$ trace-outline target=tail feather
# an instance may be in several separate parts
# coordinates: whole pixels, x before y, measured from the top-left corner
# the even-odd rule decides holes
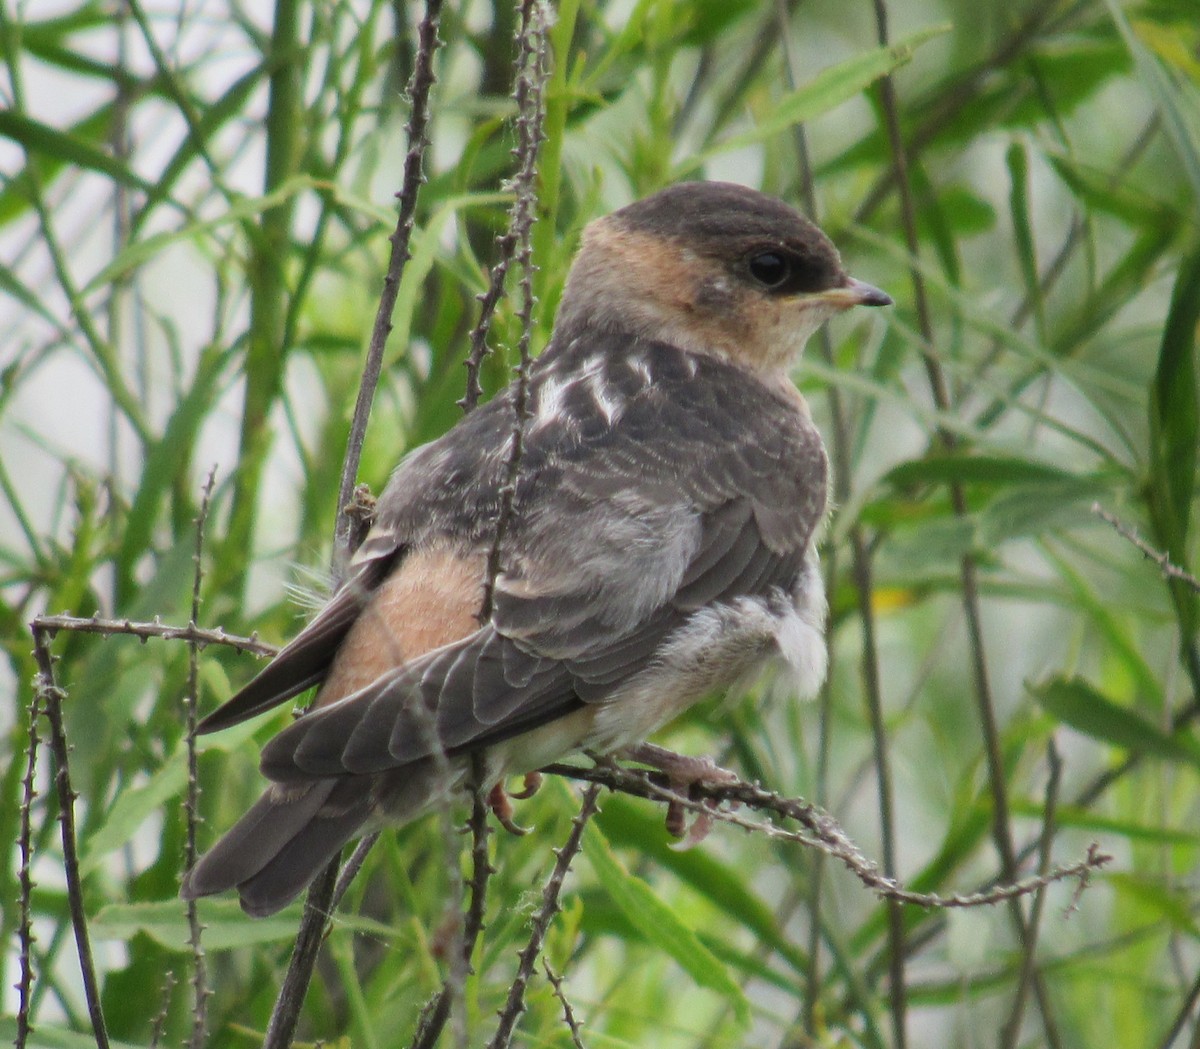
[[[363,803],[334,816],[316,816],[254,875],[237,886],[243,911],[254,917],[263,917],[275,913],[294,899],[340,851],[344,844],[358,833],[369,813],[369,805]]]
[[[370,793],[362,783],[326,778],[300,788],[274,786],[266,791],[245,815],[186,874],[179,894],[189,900],[237,888],[246,912],[259,917],[276,912],[294,899],[365,821],[370,811]]]

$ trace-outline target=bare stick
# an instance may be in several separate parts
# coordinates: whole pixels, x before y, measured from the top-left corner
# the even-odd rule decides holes
[[[584,1049],[580,1032],[582,1026],[576,1019],[572,1008],[563,989],[563,978],[555,973],[547,960],[543,958],[543,969],[563,1010],[564,1020],[570,1032],[574,1049]]]
[[[304,913],[298,931],[297,938],[285,977],[271,1014],[262,1049],[289,1049],[324,936],[329,910],[329,905],[337,879],[340,857],[335,857],[311,885],[306,897]]]
[[[366,428],[382,368],[383,355],[403,269],[407,261],[419,186],[423,180],[422,163],[428,141],[429,95],[435,79],[432,60],[441,40],[437,37],[443,0],[426,0],[425,14],[419,26],[414,71],[408,86],[411,109],[408,125],[408,149],[405,160],[397,226],[390,239],[392,249],[361,380],[340,481],[332,563],[334,578],[341,579],[350,555],[354,536],[361,537],[362,517],[353,498]],[[284,1049],[289,1045],[309,986],[338,882],[340,856],[336,856],[310,887],[293,954],[269,1023],[264,1049]],[[374,838],[360,847],[360,865]]]
[[[196,737],[199,682],[198,666],[200,645],[194,640],[189,643],[189,662],[187,686],[184,698],[186,720],[187,782],[184,804],[186,831],[184,858],[185,869],[192,869],[197,859],[196,829],[199,817],[198,808],[200,794]],[[186,904],[192,962],[193,1020],[189,1043],[190,1049],[204,1049],[207,1021],[207,1002],[211,992],[207,984],[206,962],[202,942],[202,926],[199,919],[197,902],[190,898]],[[193,557],[194,566],[190,626],[194,627],[199,621],[204,533],[214,484],[216,467],[210,470],[203,492],[200,509],[195,521],[196,529]]]
[[[1136,529],[1123,523],[1120,519],[1106,510],[1098,503],[1094,503],[1091,508],[1091,512],[1103,520],[1141,552],[1145,558],[1156,564],[1164,578],[1178,580],[1195,591],[1200,592],[1200,579],[1170,561],[1166,553],[1157,550],[1140,537]]]
[[[1035,896],[1030,915],[1028,931],[1022,954],[1022,963],[1010,1016],[1001,1033],[1000,1049],[1013,1049],[1017,1046],[1029,992],[1035,971],[1036,950],[1044,908],[1045,890],[1039,890]],[[1048,744],[1047,756],[1049,771],[1045,797],[1043,826],[1040,844],[1039,874],[1045,875],[1050,867],[1050,855],[1055,829],[1057,807],[1062,768],[1062,763],[1052,736]]]
[[[482,791],[484,767],[482,754],[472,754],[471,790],[472,796],[472,811],[468,824],[472,837],[472,876],[469,883],[471,896],[462,927],[462,962],[468,966],[479,936],[485,926],[486,890],[490,875],[495,872],[488,855],[488,840],[490,835],[489,812]],[[449,977],[439,992],[424,1007],[419,1018],[411,1049],[432,1049],[448,1020],[454,988]]]
[[[31,999],[34,973],[32,959],[34,937],[32,929],[32,893],[34,885],[31,874],[32,854],[32,806],[37,794],[34,782],[39,742],[38,721],[41,711],[41,695],[36,690],[28,708],[29,722],[25,772],[23,776],[18,845],[21,858],[18,877],[20,886],[18,935],[20,975],[16,987],[19,997],[15,1049],[24,1049],[33,1030],[31,1022]]]
[[[996,904],[1026,896],[1047,885],[1070,878],[1083,879],[1112,860],[1093,843],[1083,860],[1051,869],[1044,875],[996,886],[977,893],[948,895],[912,892],[885,874],[851,841],[832,816],[805,800],[787,798],[745,781],[715,785],[696,783],[688,796],[672,790],[665,775],[611,765],[600,765],[588,768],[559,763],[544,767],[543,772],[591,782],[625,794],[676,805],[752,832],[817,848],[843,863],[868,888],[882,898],[931,909],[964,908]],[[710,807],[705,801],[735,802],[747,808],[799,822],[803,830],[795,831],[746,818],[729,811]]]
[[[181,640],[203,648],[209,645],[222,645],[231,647],[238,651],[266,657],[276,655],[278,647],[257,640],[257,636],[244,637],[227,634],[222,628],[200,629],[194,623],[181,627],[161,623],[157,618],[150,622],[136,622],[129,620],[117,620],[98,617],[78,617],[61,614],[37,616],[31,623],[31,630],[49,640],[59,631],[97,634],[105,636],[122,635],[136,636],[144,642],[151,639]]]
[[[72,789],[69,770],[69,751],[62,715],[63,691],[54,683],[53,658],[49,650],[49,637],[34,626],[35,659],[39,668],[36,689],[39,700],[44,706],[50,725],[50,744],[56,763],[55,782],[62,836],[64,867],[69,907],[80,965],[82,980],[97,1049],[108,1049],[109,1043],[91,947],[82,888],[74,813],[74,803],[77,796]]]
[[[518,106],[517,128],[518,146],[514,152],[519,161],[519,169],[513,181],[517,196],[512,209],[509,232],[517,246],[517,259],[521,267],[521,330],[512,429],[493,543],[487,559],[487,574],[479,619],[484,623],[491,618],[496,580],[502,568],[502,546],[513,512],[517,482],[523,450],[525,425],[528,415],[528,384],[534,307],[531,232],[536,215],[536,188],[538,151],[543,137],[543,95],[546,77],[546,35],[548,14],[541,0],[521,0],[515,96]]]
[[[553,870],[543,890],[542,905],[534,916],[529,940],[519,954],[518,971],[509,991],[505,1006],[500,1012],[500,1023],[488,1049],[508,1049],[517,1021],[525,1009],[524,998],[526,989],[551,921],[561,908],[560,897],[563,884],[571,865],[581,846],[584,829],[597,808],[599,785],[594,783],[585,791],[580,811],[573,820],[571,832],[562,848],[556,851],[557,859]]]
[[[392,317],[404,267],[410,255],[409,249],[419,188],[424,179],[423,160],[428,141],[429,94],[436,79],[432,61],[440,42],[438,35],[442,0],[426,0],[425,15],[418,29],[418,43],[413,74],[407,89],[412,109],[407,126],[408,144],[401,191],[397,194],[400,204],[396,228],[390,236],[391,252],[369,345],[349,434],[339,488],[337,521],[335,526],[333,563],[335,578],[340,579],[351,553],[350,544],[354,520],[350,507],[373,400],[381,374],[386,340],[392,329]]]

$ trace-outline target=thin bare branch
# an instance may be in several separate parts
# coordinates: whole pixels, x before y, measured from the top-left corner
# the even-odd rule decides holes
[[[563,1010],[563,1018],[570,1032],[573,1045],[576,1049],[585,1049],[581,1036],[581,1024],[576,1020],[573,1009],[563,990],[564,979],[555,973],[548,961],[543,957],[542,962],[544,971]]]
[[[534,916],[529,940],[519,954],[519,965],[505,1004],[500,1013],[500,1023],[487,1049],[506,1049],[510,1045],[516,1024],[525,1010],[524,998],[526,989],[551,921],[561,908],[560,897],[563,884],[571,865],[581,846],[584,829],[597,808],[599,784],[594,783],[585,790],[579,813],[573,819],[571,832],[562,848],[556,851],[556,863],[543,891],[542,905]]]
[[[986,656],[976,562],[969,551],[960,560],[960,583],[978,711],[982,730],[992,805],[992,837],[1000,857],[1003,878],[1008,881],[1016,880],[1017,866],[999,729]],[[901,128],[897,94],[892,76],[887,74],[878,85],[900,204],[901,218],[910,259],[910,275],[927,379],[938,412],[948,415],[953,409],[949,386],[934,347],[934,334],[928,295],[918,260],[919,242],[907,151]],[[1060,1043],[1051,1003],[1039,974],[1034,973],[1035,989],[1048,1044],[1055,1049]],[[885,47],[889,42],[887,0],[874,0],[878,42]],[[965,519],[969,513],[962,483],[954,481],[948,486],[955,518]],[[1011,918],[1023,946],[1028,942],[1028,927],[1019,902],[1015,897],[1010,905]],[[955,433],[939,427],[938,438],[947,452],[954,452],[959,443]],[[894,1018],[898,1004],[893,987],[893,1012],[897,1049],[903,1049],[905,1034],[902,1024]],[[896,943],[889,944],[889,961],[894,971]]]
[[[34,976],[33,964],[32,895],[34,884],[31,873],[33,848],[32,839],[32,805],[37,796],[35,777],[39,743],[38,720],[41,713],[41,695],[36,690],[28,708],[29,721],[25,771],[23,775],[18,844],[20,863],[18,878],[20,887],[18,939],[20,976],[16,987],[19,999],[15,1045],[16,1049],[24,1049],[33,1030],[31,1019],[31,1000]]]
[[[198,853],[196,839],[200,791],[196,739],[199,681],[199,644],[194,640],[189,643],[189,667],[184,702],[186,720],[187,780],[184,804],[186,831],[184,858],[184,869],[191,869],[195,864]],[[203,926],[200,922],[196,900],[188,899],[186,906],[192,960],[193,1021],[189,1042],[190,1049],[203,1049],[206,1039],[207,1003],[212,991],[208,988],[206,961],[202,941]],[[197,625],[200,614],[201,586],[203,578],[203,544],[216,470],[215,465],[210,471],[203,490],[201,504],[195,523],[196,528],[193,561],[194,566],[190,626]]]
[[[864,885],[881,898],[930,909],[963,908],[991,905],[1024,897],[1047,885],[1070,878],[1084,879],[1094,870],[1104,867],[1112,859],[1093,844],[1083,859],[1073,864],[1055,867],[1046,874],[989,888],[978,893],[945,895],[912,892],[885,874],[861,852],[832,816],[807,801],[782,796],[745,781],[717,785],[695,784],[687,797],[672,789],[665,775],[607,764],[587,768],[559,763],[544,767],[543,772],[599,784],[615,791],[678,806],[752,832],[813,847],[842,862]],[[705,802],[733,802],[747,808],[798,822],[803,830],[795,831],[743,817]]]
[[[1164,578],[1178,580],[1195,591],[1200,592],[1200,579],[1171,562],[1167,554],[1154,548],[1143,539],[1133,527],[1125,524],[1117,517],[1105,509],[1098,503],[1094,503],[1090,511],[1106,522],[1120,535],[1140,551],[1146,559],[1156,564]]]
[[[413,74],[407,89],[411,107],[407,129],[408,143],[401,189],[397,195],[400,203],[397,225],[390,237],[391,252],[364,366],[348,439],[339,488],[337,520],[335,526],[333,567],[335,578],[339,580],[352,552],[351,543],[355,520],[352,505],[356,479],[372,405],[382,370],[384,352],[404,267],[410,255],[409,249],[419,188],[424,181],[423,160],[428,143],[429,95],[436,78],[433,67],[434,55],[441,42],[438,35],[443,0],[426,0],[425,15],[418,29],[418,43]]]
[[[1018,1044],[1025,1008],[1035,972],[1036,952],[1045,900],[1045,890],[1039,890],[1035,896],[1022,953],[1022,962],[1015,995],[1009,1018],[1001,1032],[1000,1049],[1014,1049]],[[1046,749],[1049,772],[1045,795],[1043,824],[1040,845],[1039,874],[1044,876],[1050,868],[1050,857],[1056,825],[1056,816],[1062,768],[1062,762],[1052,736]]]
[[[438,34],[443,0],[426,0],[424,16],[418,28],[414,69],[408,88],[411,109],[407,128],[408,140],[397,225],[390,238],[391,252],[354,411],[339,487],[337,520],[335,524],[332,565],[334,580],[341,579],[355,540],[362,538],[363,520],[355,483],[367,426],[382,367],[384,350],[403,269],[407,261],[419,187],[423,180],[422,163],[428,141],[429,97],[435,78],[433,60],[440,41]],[[293,954],[269,1023],[264,1049],[283,1049],[290,1043],[316,962],[339,879],[340,856],[336,856],[310,887]],[[359,866],[375,839],[362,842],[356,851]],[[350,882],[343,881],[342,894]]]
[[[108,619],[97,616],[80,617],[62,614],[37,616],[30,625],[33,632],[44,634],[49,641],[59,630],[108,636],[119,635],[136,636],[144,642],[153,639],[180,640],[196,645],[202,649],[209,645],[226,645],[238,651],[266,657],[274,656],[278,651],[277,647],[258,640],[256,635],[245,637],[228,634],[221,628],[199,629],[194,623],[181,627],[161,623],[157,618],[150,622]]]
[[[311,885],[306,898],[304,912],[286,974],[272,1011],[263,1044],[263,1049],[289,1049],[321,946],[324,941],[331,901],[338,875],[340,857],[335,857]]]
[[[513,95],[518,111],[515,126],[518,145],[511,151],[517,162],[517,172],[512,181],[515,197],[506,231],[496,238],[498,256],[490,271],[488,289],[477,298],[481,305],[478,321],[470,334],[470,349],[465,364],[467,375],[465,393],[458,403],[466,414],[477,406],[483,393],[478,377],[483,361],[491,352],[487,339],[494,313],[503,296],[505,280],[515,258],[522,267],[522,366],[527,366],[528,342],[532,325],[531,256],[530,235],[536,216],[536,191],[538,151],[543,138],[544,90],[547,73],[545,32],[548,27],[548,14],[538,0],[517,0],[519,16],[515,39],[515,83]]]
[[[480,620],[486,622],[491,616],[496,578],[502,569],[502,546],[512,514],[523,449],[526,420],[534,305],[531,231],[536,217],[537,157],[543,137],[544,91],[547,74],[546,37],[550,15],[543,0],[520,0],[520,16],[517,43],[518,52],[515,97],[518,107],[516,125],[518,145],[514,153],[520,165],[513,181],[516,197],[511,213],[509,231],[516,245],[516,258],[521,268],[521,290],[519,356],[512,428],[493,543],[488,555],[487,570]],[[476,366],[474,373],[474,387],[478,386]],[[474,395],[469,382],[468,398]]]
[[[48,635],[34,626],[34,656],[39,669],[36,685],[38,700],[44,707],[50,726],[50,746],[55,759],[55,787],[59,808],[65,877],[69,908],[78,954],[84,991],[97,1049],[108,1049],[109,1043],[101,1002],[100,991],[91,948],[78,854],[74,807],[77,796],[72,788],[69,769],[69,749],[62,714],[62,704],[66,695],[55,683]]]
[[[489,811],[483,795],[484,757],[478,753],[473,755],[470,785],[472,809],[468,824],[472,837],[472,875],[469,884],[471,895],[462,926],[461,958],[463,966],[469,966],[478,938],[485,926],[486,890],[490,875],[495,873],[488,856],[488,841],[490,834]],[[424,1007],[418,1022],[411,1049],[430,1049],[436,1042],[448,1019],[454,989],[449,977],[439,992]]]

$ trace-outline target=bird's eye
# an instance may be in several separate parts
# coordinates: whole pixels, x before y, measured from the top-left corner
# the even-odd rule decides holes
[[[759,282],[768,288],[779,288],[790,276],[792,267],[787,257],[777,252],[763,252],[752,257],[749,261],[749,269],[752,276]]]

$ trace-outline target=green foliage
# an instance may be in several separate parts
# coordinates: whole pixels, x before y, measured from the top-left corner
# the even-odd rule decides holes
[[[1097,502],[1185,572],[1196,564],[1197,326],[1200,315],[1200,43],[1192,0],[978,5],[974,0],[891,0],[891,40],[879,42],[870,4],[562,0],[552,34],[535,246],[536,347],[544,344],[583,225],[681,176],[736,179],[815,209],[854,274],[890,291],[897,307],[837,321],[795,373],[836,463],[837,507],[820,549],[829,573],[831,680],[822,701],[802,707],[768,683],[732,706],[706,704],[662,734],[668,746],[711,755],[782,794],[819,800],[871,857],[882,857],[881,820],[896,844],[896,875],[915,890],[952,894],[994,884],[1005,840],[1030,874],[1052,808],[1051,863],[1075,861],[1093,839],[1116,858],[1064,918],[1072,886],[1049,889],[1036,938],[1034,989],[1020,991],[1027,944],[1006,907],[960,914],[905,908],[901,990],[885,907],[846,870],[800,845],[720,826],[692,852],[670,850],[657,805],[604,796],[545,946],[589,1046],[894,1046],[893,1009],[905,1003],[911,1044],[995,1044],[1023,998],[1018,1045],[1141,1046],[1196,1043],[1188,996],[1198,971],[1198,598],[1091,511]],[[67,0],[0,9],[4,71],[0,117],[0,618],[5,658],[0,840],[17,841],[34,664],[26,622],[42,611],[185,624],[190,616],[196,519],[205,478],[217,466],[201,584],[200,624],[282,643],[304,614],[287,588],[325,589],[341,459],[394,221],[419,4],[117,5]],[[185,644],[63,632],[53,641],[71,745],[86,906],[114,1045],[181,1044],[191,1027],[187,915],[176,897],[186,835]],[[454,424],[469,333],[511,199],[513,7],[484,1],[446,5],[426,175],[359,477],[378,491],[400,455]],[[445,931],[454,878],[435,820],[385,833],[337,916],[299,1034],[329,1044],[404,1045],[447,970]],[[471,1044],[486,1044],[577,801],[561,784],[518,806],[528,837],[494,836],[488,914],[464,997]],[[94,1046],[77,975],[48,752],[42,747],[32,813],[35,1046]],[[211,1045],[259,1043],[290,951],[300,907],[253,923],[228,900],[204,901]],[[204,848],[260,791],[256,751],[286,714],[203,741],[199,845]],[[213,645],[197,656],[201,707],[208,711],[255,671],[254,657]],[[520,1044],[570,1046],[561,1006],[538,968],[518,1034]],[[521,326],[513,304],[501,302],[482,379],[488,395],[508,381]],[[881,78],[894,78],[919,253],[911,259]],[[862,666],[873,643],[893,802],[885,815]],[[17,942],[18,857],[0,867],[0,943]],[[1053,806],[1046,799],[1051,741],[1064,762]],[[951,403],[940,407],[929,386],[930,363],[941,369]],[[0,985],[19,979],[12,949],[0,959]],[[964,619],[976,599],[983,613],[978,645]],[[0,1036],[17,1037],[10,994]],[[913,274],[929,296],[927,338]]]

